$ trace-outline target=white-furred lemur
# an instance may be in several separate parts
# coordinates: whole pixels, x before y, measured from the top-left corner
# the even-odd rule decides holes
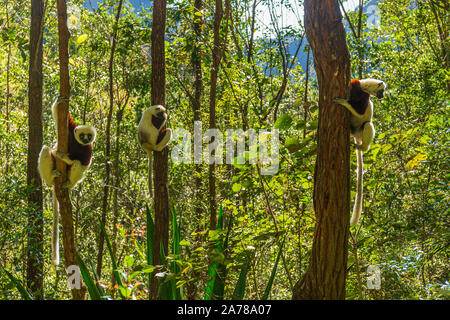
[[[167,116],[166,109],[160,105],[153,105],[145,110],[142,115],[138,127],[138,132],[137,136],[140,146],[147,152],[148,158],[148,175],[149,179],[148,182],[150,195],[153,193],[151,180],[152,172],[152,151],[162,151],[166,146],[171,138],[172,131],[166,127]]]
[[[52,149],[46,146],[42,146],[38,161],[38,169],[43,180],[50,186],[54,185],[54,179],[62,174],[55,169],[55,159],[57,158],[65,162],[68,166],[68,170],[67,174],[68,180],[63,183],[63,187],[71,189],[79,182],[83,179],[86,171],[90,165],[92,157],[92,144],[96,137],[96,130],[93,126],[87,125],[78,125],[74,122],[69,112],[68,119],[69,132],[68,143],[68,153],[64,154],[57,151],[57,145]],[[59,235],[58,220],[59,216],[58,203],[53,189],[53,205],[54,209],[53,220],[52,253],[52,264],[59,265]],[[58,98],[52,105],[52,113],[57,131],[58,125],[57,121],[58,115],[58,106],[62,99]]]
[[[171,137],[171,129],[167,129],[166,126],[167,115],[166,110],[163,106],[159,105],[153,105],[145,110],[142,115],[138,128],[138,140],[141,146],[147,153],[151,153],[153,151],[162,151],[169,141]]]
[[[348,109],[351,113],[350,125],[351,135],[354,138],[357,157],[357,187],[355,201],[352,216],[350,222],[351,227],[356,225],[360,217],[363,204],[363,159],[362,152],[368,151],[375,134],[375,129],[372,122],[373,110],[373,104],[369,96],[375,96],[378,98],[383,98],[386,85],[383,81],[374,79],[362,79],[364,80],[353,79],[351,82],[350,99],[335,98],[334,102],[343,106]]]

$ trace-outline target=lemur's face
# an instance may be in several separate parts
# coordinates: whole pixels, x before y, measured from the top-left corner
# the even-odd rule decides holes
[[[94,127],[87,125],[80,125],[76,127],[75,126],[74,133],[75,139],[76,139],[78,143],[85,146],[90,144],[93,143],[96,137],[96,130]]]
[[[386,85],[383,81],[374,79],[363,79],[365,80],[360,80],[361,89],[369,94],[378,98],[383,98],[384,96],[384,91],[386,87]]]
[[[159,130],[164,124],[167,119],[167,115],[166,110],[163,106],[159,105],[154,105],[148,109],[148,111],[151,115],[151,120],[154,127]]]

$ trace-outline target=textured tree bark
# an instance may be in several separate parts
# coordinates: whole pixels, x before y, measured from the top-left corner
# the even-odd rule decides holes
[[[160,250],[161,243],[166,255],[168,252],[168,238],[170,211],[169,206],[168,177],[168,148],[166,147],[161,152],[155,151],[153,153],[154,191],[155,224],[153,244],[153,264],[157,265],[161,263]],[[165,43],[164,38],[165,34],[166,14],[166,0],[155,0],[153,8],[153,18],[151,38],[151,53],[152,63],[151,86],[151,101],[152,105],[159,104],[165,106]],[[151,283],[150,294],[150,299],[158,299],[158,282],[153,275]]]
[[[43,203],[42,182],[38,170],[38,159],[43,140],[42,121],[42,104],[43,82],[42,66],[43,52],[42,30],[45,11],[43,0],[32,0],[31,5],[30,51],[29,77],[28,96],[29,100],[28,119],[29,124],[28,141],[27,174],[27,184],[33,187],[33,191],[29,196],[28,201],[29,205],[28,226],[29,232],[27,236],[28,240],[27,247],[27,288],[31,292],[35,299],[42,299],[44,291],[43,282],[43,264],[44,260],[43,249]]]
[[[293,299],[344,299],[348,248],[350,201],[350,163],[349,114],[341,107],[332,103],[335,97],[346,97],[349,88],[350,76],[350,63],[344,28],[342,22],[342,17],[336,0],[305,0],[305,29],[314,57],[314,62],[319,84],[319,116],[318,139],[318,152],[315,169],[314,196],[314,205],[316,220],[313,243],[309,267],[301,279],[296,284],[293,291]]]
[[[69,56],[68,45],[70,34],[67,25],[67,9],[65,0],[57,0],[58,24],[59,48],[60,84],[59,94],[64,100],[59,103],[58,110],[58,152],[67,153],[68,149],[68,113],[70,92],[69,61]],[[69,195],[69,189],[60,187],[62,183],[67,180],[67,165],[62,161],[56,160],[56,168],[62,175],[55,179],[55,191],[59,204],[59,208],[63,230],[62,231],[64,254],[66,268],[74,265],[78,266],[72,216],[72,207]],[[85,296],[86,288],[84,284],[79,288],[75,287],[71,289],[73,300],[83,300]]]

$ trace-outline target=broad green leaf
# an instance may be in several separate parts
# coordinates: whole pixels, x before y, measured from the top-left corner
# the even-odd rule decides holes
[[[124,261],[124,266],[128,268],[131,268],[133,265],[135,260],[133,256],[131,255],[129,255],[125,257],[123,263]]]
[[[86,34],[84,34],[80,36],[76,39],[76,44],[80,44],[85,41],[88,37],[88,35]]]
[[[241,190],[242,186],[242,185],[238,183],[234,183],[232,187],[232,191],[235,192],[239,192]]]
[[[288,137],[285,142],[285,146],[288,150],[291,154],[292,153],[299,150],[300,148],[300,144],[298,140],[298,138],[294,137]]]
[[[281,130],[286,130],[290,128],[292,124],[292,117],[287,114],[283,114],[279,116],[275,123],[275,128]]]
[[[248,271],[250,267],[250,263],[251,259],[252,258],[248,257],[246,262],[242,268],[239,277],[234,291],[232,296],[232,300],[242,300],[244,297],[246,285],[246,279]]]
[[[85,283],[88,290],[90,296],[92,300],[101,300],[101,295],[95,283],[95,282],[90,275],[88,270],[84,262],[81,258],[79,254],[77,252],[77,260],[84,283]]]
[[[409,171],[413,170],[419,163],[427,159],[427,155],[422,153],[420,153],[417,155],[406,164],[406,170]]]
[[[189,241],[185,240],[181,240],[179,244],[181,245],[179,246],[190,246],[191,244]]]

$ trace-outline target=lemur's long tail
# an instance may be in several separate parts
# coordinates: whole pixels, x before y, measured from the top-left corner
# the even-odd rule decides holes
[[[55,191],[54,188],[52,193],[53,199],[53,222],[52,243],[52,264],[57,265],[59,264],[59,207],[58,200],[57,200]]]
[[[360,217],[362,211],[363,201],[363,152],[360,150],[356,149],[357,161],[357,183],[355,200],[353,210],[352,216],[350,222],[350,226],[354,226],[357,224]]]
[[[153,198],[153,187],[152,178],[153,180],[152,173],[152,164],[153,152],[152,152],[145,150],[147,151],[148,159],[148,185],[150,198]]]

